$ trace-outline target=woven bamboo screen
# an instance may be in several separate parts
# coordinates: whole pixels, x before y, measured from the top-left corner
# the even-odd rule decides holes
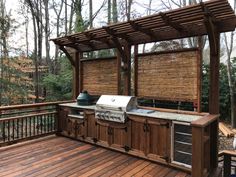
[[[197,101],[200,94],[199,84],[200,80],[200,69],[199,65],[200,59],[199,51],[195,49],[194,50],[177,52],[165,53],[155,53],[143,55],[139,55],[138,59],[137,82],[137,96],[142,97],[159,99],[160,100],[190,101]]]
[[[111,58],[107,59],[101,59],[89,60],[85,60],[81,62],[82,72],[81,70],[82,82],[82,90],[87,90],[90,94],[94,95],[111,94],[116,94],[118,93],[117,74],[117,62],[116,58]]]

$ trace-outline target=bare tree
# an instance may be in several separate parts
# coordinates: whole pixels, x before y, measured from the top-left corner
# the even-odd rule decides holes
[[[108,24],[112,23],[111,22],[111,0],[108,0]]]
[[[35,68],[34,81],[35,91],[35,95],[36,97],[35,102],[38,102],[39,100],[39,81],[38,66],[39,62],[38,47],[38,30],[37,26],[39,19],[37,15],[38,13],[35,11],[36,1],[30,0],[25,0],[25,3],[29,6],[32,17],[33,24],[34,38],[34,51],[33,56]]]
[[[67,28],[68,22],[68,14],[67,10],[68,6],[67,4],[67,0],[64,0],[65,5],[64,9],[65,7],[65,35],[67,35],[68,31],[68,26]]]
[[[149,0],[147,12],[147,15],[151,15],[151,12],[152,0]],[[146,44],[143,44],[143,50],[142,48],[143,52],[144,54],[145,52],[145,50]]]
[[[126,12],[127,20],[129,21],[131,17],[131,8],[133,1],[134,0],[127,0],[125,1],[126,3]]]
[[[112,17],[113,23],[117,23],[118,21],[118,15],[117,4],[117,0],[113,0],[112,3]]]
[[[71,34],[72,32],[72,28],[73,24],[72,26],[73,22],[73,19],[75,12],[74,8],[75,10],[75,2],[72,0],[70,7],[70,11],[69,22],[69,26],[68,33]],[[68,7],[68,4],[67,5]]]
[[[51,64],[50,55],[50,45],[49,41],[50,35],[50,31],[49,16],[49,1],[47,0],[43,0],[44,4],[45,16],[45,24],[44,28],[45,36],[45,40],[46,56],[46,61],[49,67],[49,71],[52,72]]]
[[[52,0],[52,7],[56,16],[56,37],[59,37],[60,35],[60,24],[61,26],[60,21],[61,15],[64,2],[63,1],[59,1],[59,3],[54,0]],[[57,65],[58,65],[59,48],[57,45],[56,45],[54,57],[55,57],[54,69],[54,73],[56,74],[58,69]]]

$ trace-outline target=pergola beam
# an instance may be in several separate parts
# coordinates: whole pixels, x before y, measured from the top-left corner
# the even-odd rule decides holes
[[[96,48],[93,43],[92,40],[94,40],[94,37],[97,35],[92,35],[91,33],[87,32],[84,33],[85,35],[88,39],[88,44],[87,44],[90,48],[94,50]]]
[[[114,43],[116,46],[116,47],[118,50],[121,56],[124,60],[127,60],[127,55],[126,57],[125,53],[124,49],[123,49],[121,44],[118,38],[114,33],[115,32],[107,27],[104,27],[104,28],[109,35],[111,35],[112,38],[111,38]]]
[[[147,35],[151,38],[157,38],[157,36],[152,30],[148,29],[143,29],[141,25],[137,24],[133,21],[129,21],[129,23],[131,26],[135,31],[139,31]]]
[[[71,36],[67,36],[66,38],[73,43],[77,43],[77,39],[76,38]]]
[[[73,66],[75,66],[75,62],[71,56],[65,48],[64,46],[59,46],[59,49],[63,51]]]
[[[65,45],[65,47],[69,47],[74,49],[79,52],[81,52],[81,50],[77,43],[73,45],[71,44]]]
[[[185,32],[186,34],[185,28],[184,30],[183,26],[178,23],[174,21],[169,17],[165,14],[161,12],[159,14],[164,22],[165,22],[165,24],[170,26],[176,30],[180,33],[181,33]]]

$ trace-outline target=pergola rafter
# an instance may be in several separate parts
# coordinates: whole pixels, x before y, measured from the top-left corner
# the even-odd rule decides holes
[[[85,32],[76,33],[68,36],[52,39],[55,43],[57,45],[68,47],[77,48],[81,52],[88,52],[94,50],[99,50],[103,49],[116,48],[118,42],[123,48],[127,43],[130,45],[144,44],[145,43],[169,40],[191,37],[205,35],[209,34],[206,23],[213,23],[219,32],[225,32],[234,30],[236,22],[235,14],[227,0],[214,0],[212,1],[203,2],[199,4],[156,14],[137,19],[132,20],[125,22],[109,25],[105,27],[89,30]],[[207,20],[209,15],[211,21]]]

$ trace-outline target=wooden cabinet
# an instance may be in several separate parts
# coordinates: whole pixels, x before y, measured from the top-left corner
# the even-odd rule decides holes
[[[75,127],[76,129],[76,120],[75,119],[67,118],[67,129],[65,133],[64,132],[65,135],[70,137],[75,138],[76,132]]]
[[[96,143],[98,139],[97,138],[97,126],[96,122],[95,115],[94,111],[90,111],[86,110],[85,112],[84,110],[84,115],[86,120],[87,128],[87,130],[86,139],[92,142],[95,142]]]
[[[105,121],[101,120],[96,120],[97,126],[97,132],[98,144],[100,144],[104,146],[109,146],[117,149],[122,150],[128,151],[130,147],[130,142],[129,127],[130,122],[124,123],[126,124],[121,123]]]
[[[109,137],[111,133],[111,128],[110,130],[109,124],[110,123],[106,122],[100,120],[96,120],[96,124],[97,128],[96,126],[97,134],[98,144],[100,144],[104,146],[109,146]]]
[[[78,139],[84,139],[87,135],[87,123],[86,118],[84,112],[87,112],[81,109],[77,109],[65,107],[60,107],[59,112],[58,128],[59,132],[60,133],[65,136],[66,136]]]
[[[166,162],[170,162],[171,148],[171,120],[156,119],[148,117],[137,116],[133,115],[128,115],[128,121],[125,123],[120,123],[101,120],[95,119],[95,114],[94,110],[85,110],[77,109],[72,111],[71,108],[64,108],[60,110],[59,116],[60,118],[58,124],[63,135],[93,143],[106,147],[110,147],[117,150],[126,151],[134,155],[145,157],[155,160]],[[84,118],[77,118],[82,115]],[[82,111],[83,113],[79,112],[77,111]]]
[[[122,123],[115,123],[111,122],[109,125],[110,132],[109,137],[109,143],[111,147],[117,148],[121,149],[121,148],[125,150],[125,151],[129,151],[131,146],[131,142],[130,127],[130,121],[129,121],[124,124]]]
[[[58,133],[60,133],[64,135],[68,134],[67,133],[67,125],[68,117],[69,109],[67,108],[61,107],[59,108],[58,125]]]
[[[81,119],[72,117],[71,118],[69,114],[68,116],[68,125],[67,129],[68,135],[69,136],[73,138],[80,139],[84,139],[86,137],[87,131],[86,121],[85,119]]]
[[[171,135],[171,131],[170,126],[171,122],[166,120],[148,118],[139,116],[132,116],[134,115],[128,117],[131,119],[131,148],[134,152],[148,157],[152,159],[164,159],[165,161],[169,161],[170,159],[170,155]]]
[[[129,117],[131,120],[131,148],[132,150],[137,152],[137,153],[142,155],[146,155],[147,138],[147,134],[145,129],[146,127],[146,118],[135,116],[129,116]]]
[[[170,157],[171,147],[170,148],[171,142],[171,130],[170,126],[171,122],[165,120],[151,119],[147,119],[146,129],[147,135],[147,156],[151,158],[159,158],[169,162],[170,161]]]

